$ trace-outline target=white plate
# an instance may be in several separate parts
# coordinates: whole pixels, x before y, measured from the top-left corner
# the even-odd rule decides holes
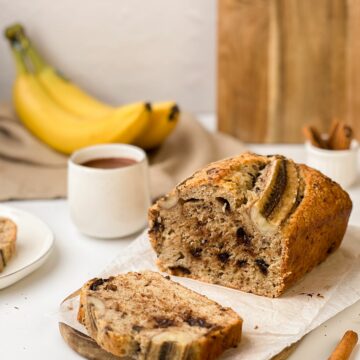
[[[17,226],[16,252],[14,256],[5,267],[3,272],[0,273],[0,289],[4,288],[13,284],[29,274],[41,266],[48,257],[52,249],[54,241],[53,233],[45,223],[35,216],[22,210],[0,205],[0,217],[5,217],[9,218],[15,222]]]

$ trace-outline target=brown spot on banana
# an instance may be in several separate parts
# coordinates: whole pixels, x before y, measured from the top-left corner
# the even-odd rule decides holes
[[[262,193],[261,191],[258,199],[253,205],[250,211],[251,218],[261,232],[266,233],[271,233],[275,232],[277,228],[288,216],[291,212],[297,199],[299,188],[299,176],[297,167],[294,162],[283,158],[278,158],[273,161],[270,167],[259,180],[264,183]]]
[[[190,355],[194,352],[192,352],[192,346],[194,338],[191,334],[179,331],[173,330],[168,331],[160,333],[152,338],[150,343],[146,354],[145,359],[171,360],[175,359],[180,360],[190,360],[194,357]]]
[[[274,209],[278,204],[285,189],[287,184],[286,161],[282,159],[277,159],[274,164],[272,170],[267,186],[265,188],[263,193],[258,202],[258,207],[260,214],[266,218],[270,216]]]
[[[169,121],[172,121],[176,119],[176,117],[180,112],[180,110],[177,104],[173,106],[170,111],[168,118]]]
[[[167,341],[162,344],[159,351],[158,360],[171,360],[173,356],[174,355],[172,355],[176,347],[175,343]]]
[[[291,161],[286,161],[286,168],[287,184],[280,199],[280,201],[269,216],[268,220],[272,223],[278,226],[286,219],[291,212],[296,202],[298,196],[299,186],[299,176],[297,166]]]
[[[97,325],[95,319],[94,310],[94,306],[93,304],[89,304],[87,309],[88,319],[88,324],[92,332],[91,336],[92,335],[96,334],[98,330]]]
[[[92,296],[88,298],[87,306],[87,310],[89,325],[91,330],[95,333],[97,333],[98,329],[97,323],[97,319],[103,315],[105,311],[105,305],[103,301],[96,297]]]
[[[3,270],[6,265],[5,257],[2,249],[0,249],[0,272],[3,271]]]

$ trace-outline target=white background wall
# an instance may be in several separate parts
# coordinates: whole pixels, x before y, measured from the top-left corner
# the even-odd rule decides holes
[[[43,0],[0,0],[0,25],[4,27],[14,22],[22,22],[33,41],[50,62],[71,79],[101,99],[110,103],[116,104],[145,99],[153,100],[176,99],[182,107],[195,112],[213,112],[215,107],[215,90],[216,0],[61,0],[57,1]],[[12,83],[15,75],[14,66],[6,40],[1,36],[0,43],[0,101],[10,100]]]

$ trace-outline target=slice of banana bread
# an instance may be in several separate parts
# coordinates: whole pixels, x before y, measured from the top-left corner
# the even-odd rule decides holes
[[[17,228],[15,223],[11,220],[7,218],[0,218],[0,272],[2,272],[9,261],[15,253],[16,243]]]
[[[319,172],[304,165],[300,165],[282,156],[261,156],[250,153],[245,153],[239,156],[212,163],[181,183],[165,197],[159,200],[149,209],[149,237],[158,257],[158,264],[161,269],[175,275],[184,276],[271,297],[278,297],[292,284],[339,247],[345,232],[352,206],[349,196],[340,186]]]
[[[114,355],[131,359],[162,360],[193,360],[214,359],[228,348],[237,346],[241,338],[242,320],[232,309],[223,307],[211,300],[186,288],[155,272],[147,271],[139,273],[132,272],[105,279],[92,279],[81,288],[78,319],[86,328],[91,336],[101,347]]]

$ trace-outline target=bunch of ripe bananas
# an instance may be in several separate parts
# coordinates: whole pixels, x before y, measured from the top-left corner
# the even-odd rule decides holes
[[[147,150],[158,147],[174,129],[179,119],[180,112],[175,102],[164,102],[151,104],[143,102],[126,105],[115,108],[100,102],[87,94],[60,74],[43,59],[33,46],[21,25],[16,24],[7,28],[4,34],[9,41],[16,64],[17,74],[13,91],[13,97],[15,109],[22,122],[31,132],[48,145],[62,153],[69,154],[80,148],[101,143],[110,143],[117,142],[134,144]]]

